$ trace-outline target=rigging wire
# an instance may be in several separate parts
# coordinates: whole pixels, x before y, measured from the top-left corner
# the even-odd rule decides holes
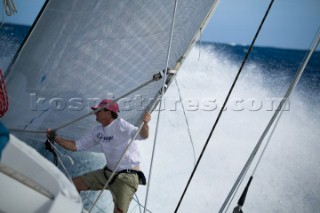
[[[139,212],[142,213],[141,209],[142,205],[141,205],[137,195],[135,194],[133,195],[137,198],[135,199],[139,208]]]
[[[79,117],[64,124],[54,129],[51,130],[56,131],[57,131],[66,127],[87,117],[94,114],[96,112],[114,103],[123,98],[140,89],[155,81],[159,80],[162,77],[160,73],[154,75],[153,78],[145,82],[133,89],[122,95],[105,105],[104,105],[97,109]],[[28,130],[24,129],[8,128],[11,131],[21,132],[32,133],[45,133],[48,131],[46,130],[41,131],[37,130]]]
[[[271,1],[267,10],[262,20],[256,33],[248,50],[243,60],[238,72],[226,97],[222,107],[221,108],[218,115],[216,120],[210,132],[208,137],[202,150],[195,166],[190,176],[186,186],[184,190],[176,208],[174,212],[176,213],[178,210],[180,206],[186,192],[197,169],[200,162],[209,142],[216,127],[219,121],[231,94],[240,75],[247,59],[252,49],[260,31],[267,16],[269,12],[274,1],[275,0],[271,0]]]
[[[299,81],[307,64],[309,61],[313,53],[319,44],[320,42],[320,31],[319,29],[312,44],[301,65],[297,71],[289,87],[279,105],[278,108],[273,115],[264,131],[256,145],[249,158],[246,163],[229,193],[219,212],[222,212],[228,203],[232,202],[230,199],[231,195],[235,193],[235,188],[239,185],[240,181],[244,176],[248,170],[264,139],[267,134],[272,126],[273,124],[273,129],[269,136],[268,140],[262,152],[255,168],[254,169],[247,186],[249,186],[256,170],[260,162],[261,158],[264,153],[276,126],[282,114],[283,109],[290,97],[292,93]],[[239,205],[241,210],[241,204]],[[276,119],[276,123],[274,123]]]
[[[88,198],[87,198],[91,192],[87,193],[85,196],[86,202],[90,202],[92,205],[93,201],[92,201]],[[102,207],[100,207],[96,204],[95,208],[96,207],[98,210],[99,208],[99,212],[107,213],[106,212]],[[110,206],[112,202],[113,201],[110,201]]]
[[[237,206],[234,208],[233,213],[240,213],[242,212],[242,208],[244,204],[248,190],[252,181],[256,170],[260,162],[269,142],[277,124],[280,118],[281,117],[278,117],[273,129],[268,138],[268,140],[262,151],[254,169],[243,192],[242,192],[241,196],[238,201]],[[227,212],[231,204],[231,203],[236,195],[236,191],[237,193],[244,179],[245,175],[243,175],[235,189],[235,194],[234,192],[225,208],[226,209],[225,212]],[[245,173],[246,174],[248,170],[248,168]]]
[[[146,212],[148,199],[149,197],[149,192],[152,173],[153,164],[154,160],[155,150],[156,146],[157,138],[159,123],[160,114],[159,112],[161,111],[162,101],[160,100],[158,113],[157,116],[157,120],[155,129],[155,133],[153,146],[151,159],[150,163],[148,179],[149,180],[147,184],[145,199],[144,208],[144,213]]]
[[[180,89],[177,81],[176,78],[174,79],[178,90],[179,96],[179,98],[183,111],[186,123],[189,137],[193,151],[194,159],[194,165],[196,165],[196,156],[195,151],[194,144],[191,133],[190,128],[190,127],[187,117],[185,110],[184,104],[183,103]]]
[[[162,103],[162,98],[165,92],[166,88],[167,76],[169,68],[169,64],[171,49],[172,45],[173,35],[175,23],[176,14],[177,10],[178,0],[175,0],[175,4],[174,5],[172,19],[170,33],[169,43],[167,53],[166,66],[163,80],[163,84],[160,96],[159,111],[158,109],[157,120],[155,130],[154,143],[153,147],[152,154],[149,171],[148,181],[147,185],[144,208],[144,213],[146,212],[148,199],[149,195],[149,191],[151,183],[152,170],[153,166],[155,151],[156,146],[157,142],[158,131],[160,120],[161,109]],[[176,74],[174,74],[173,77],[174,79]]]
[[[201,50],[202,42],[202,27],[200,27],[199,32],[200,36],[199,43],[199,50],[198,61],[200,61]]]

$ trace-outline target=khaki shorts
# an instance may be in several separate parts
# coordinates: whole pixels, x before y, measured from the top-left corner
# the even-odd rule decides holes
[[[110,190],[113,197],[113,201],[117,209],[121,209],[123,212],[127,212],[131,201],[134,194],[137,190],[139,182],[137,174],[127,173],[120,173],[112,183],[106,189]],[[102,190],[108,179],[112,174],[112,172],[104,169],[101,169],[83,174],[81,177],[89,188],[89,190]]]

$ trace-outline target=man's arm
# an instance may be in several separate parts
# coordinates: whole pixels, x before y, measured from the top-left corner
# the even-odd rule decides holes
[[[56,135],[53,131],[52,132],[49,128],[47,132],[47,137],[50,138],[54,137],[55,142],[57,143],[64,148],[71,151],[77,151],[76,144],[74,140],[72,140],[64,139],[63,137]]]
[[[151,119],[151,117],[150,113],[147,112],[144,117],[143,122],[144,120],[144,123],[141,129],[140,134],[141,138],[145,139],[148,138],[149,134],[149,128],[148,124]]]
[[[60,136],[56,136],[55,139],[56,143],[57,143],[64,148],[69,150],[72,151],[77,151],[76,145],[75,141],[71,140],[69,140],[65,139]]]

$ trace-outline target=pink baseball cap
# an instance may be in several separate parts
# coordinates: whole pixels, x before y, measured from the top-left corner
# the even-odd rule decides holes
[[[110,99],[104,99],[97,105],[90,108],[93,110],[95,110],[100,108],[104,106],[105,106],[107,107],[103,107],[113,112],[118,113],[119,111],[119,105],[115,102],[114,102]],[[114,103],[111,103],[112,102]],[[110,103],[112,104],[109,104]],[[109,106],[106,106],[107,105]]]

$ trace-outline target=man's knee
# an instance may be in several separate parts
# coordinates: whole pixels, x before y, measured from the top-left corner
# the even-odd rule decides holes
[[[115,207],[114,208],[114,213],[123,213],[123,210],[119,208]]]

